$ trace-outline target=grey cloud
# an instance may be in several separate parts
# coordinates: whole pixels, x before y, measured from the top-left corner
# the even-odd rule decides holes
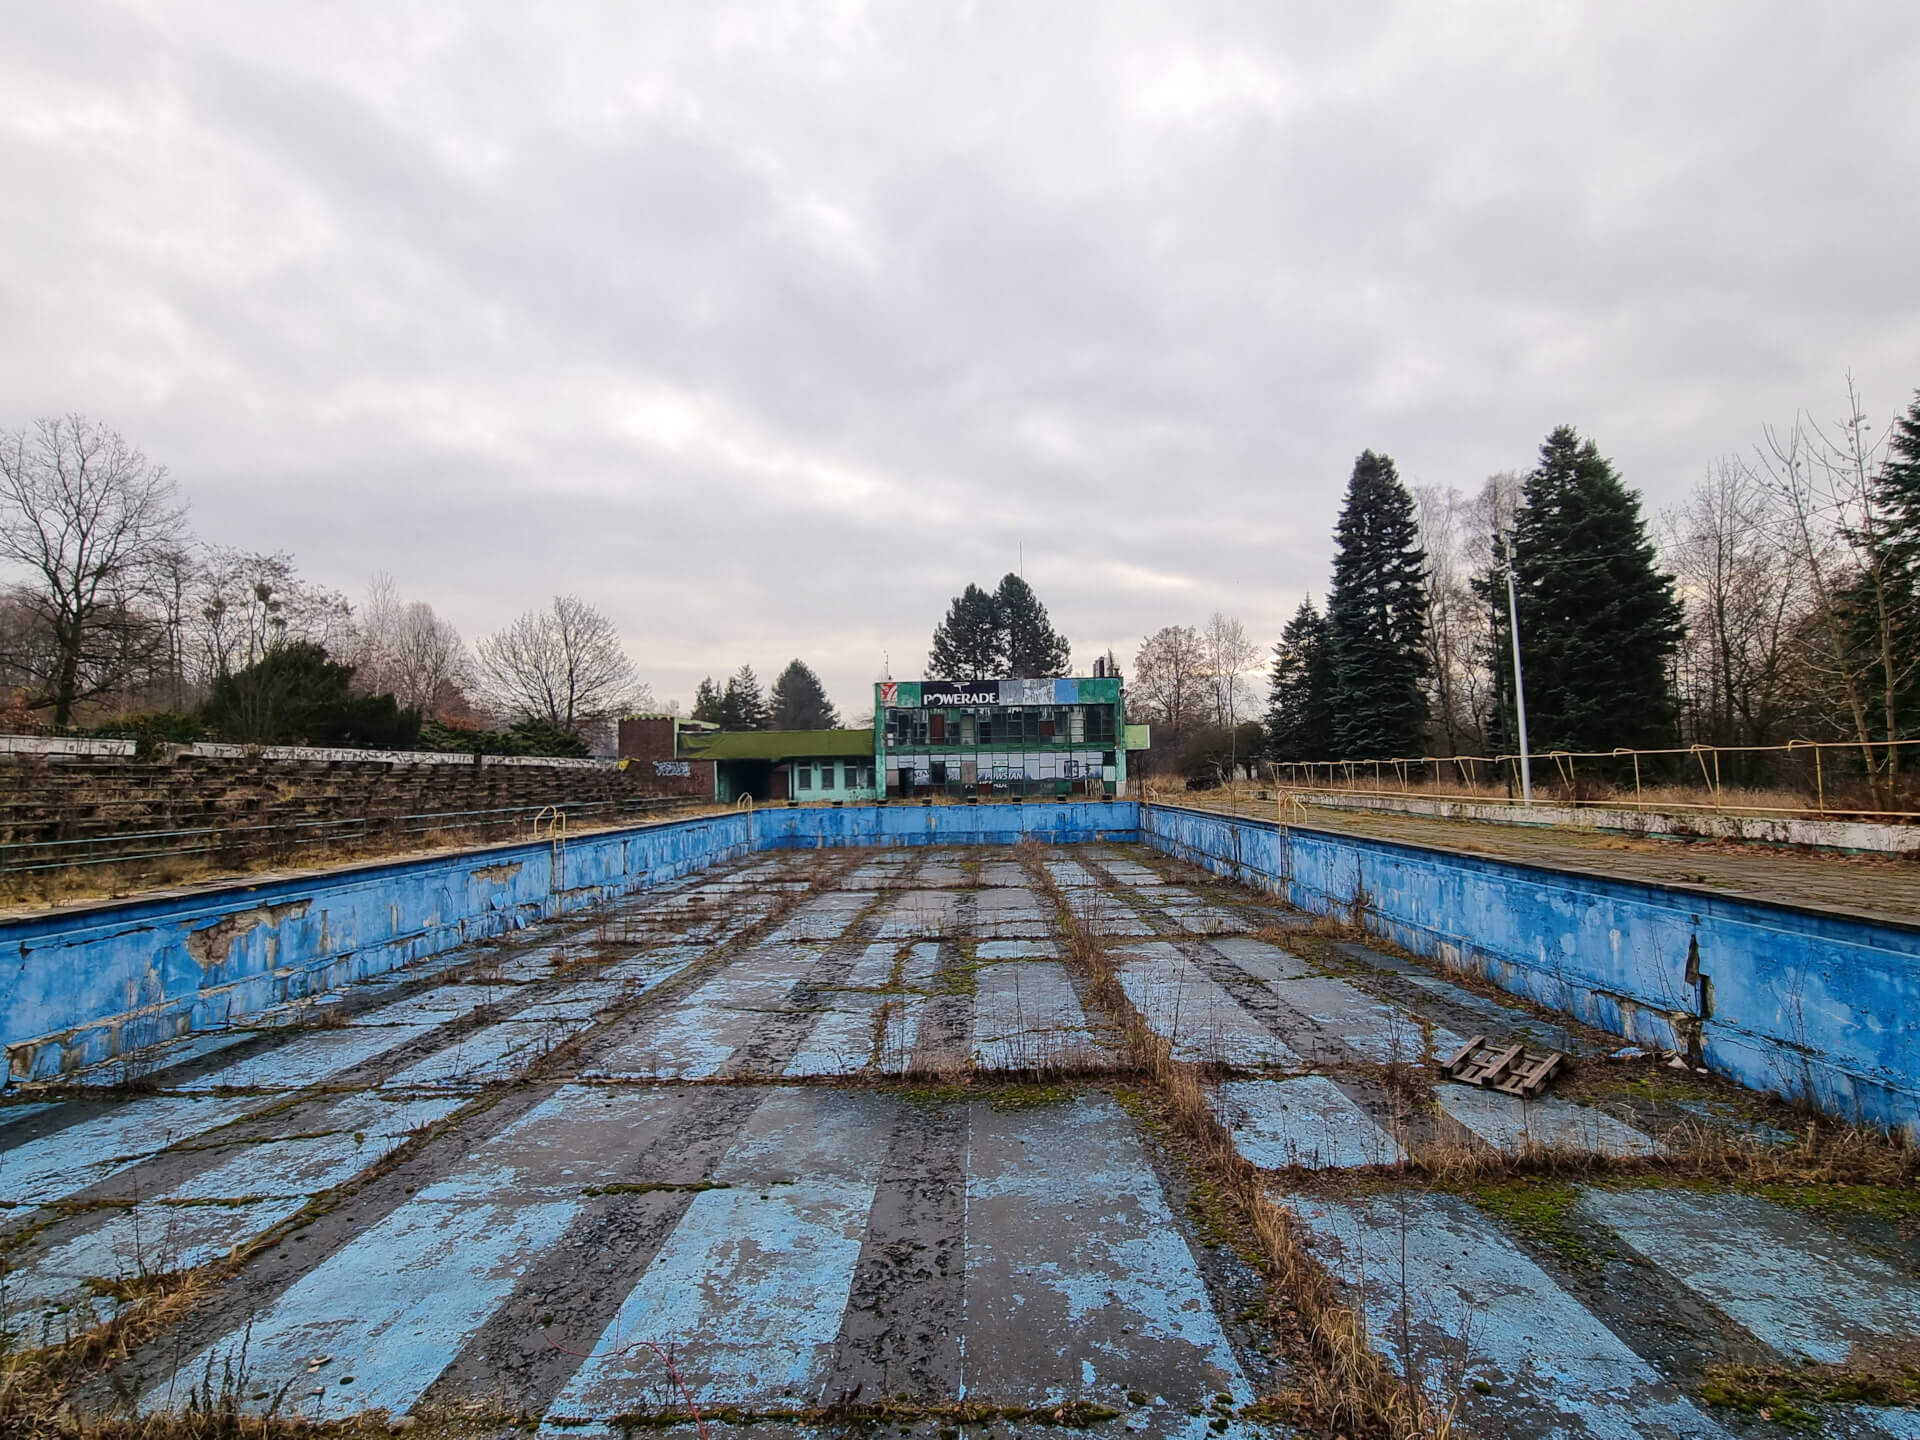
[[[685,697],[702,672],[808,657],[851,713],[882,662],[913,675],[947,596],[1025,563],[1081,658],[1223,607],[1270,639],[1304,590],[1324,590],[1331,523],[1354,454],[1385,448],[1412,479],[1472,488],[1490,471],[1525,466],[1546,429],[1566,419],[1591,432],[1656,507],[1796,405],[1826,405],[1850,363],[1883,411],[1920,386],[1920,282],[1907,252],[1920,228],[1920,46],[1902,2],[1810,8],[1781,2],[1673,11],[1614,6],[1060,7],[368,6],[280,12],[239,5],[24,6],[0,65],[0,307],[5,424],[72,407],[107,418],[175,468],[210,539],[295,551],[309,574],[354,591],[384,568],[475,636],[556,590],[578,590],[614,615],[656,689]]]

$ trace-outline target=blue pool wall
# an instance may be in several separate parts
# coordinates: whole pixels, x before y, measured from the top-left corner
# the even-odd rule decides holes
[[[1348,920],[1374,934],[1639,1045],[1690,1052],[1714,1072],[1853,1121],[1920,1137],[1920,927],[1747,900],[1692,889],[1624,880],[1173,807],[1148,806],[1140,823],[1144,843],[1229,878],[1267,891],[1303,910]]]
[[[49,1079],[159,1041],[241,1023],[329,989],[759,851],[892,845],[1139,840],[1311,912],[1327,914],[1636,1043],[1691,1052],[1716,1072],[1859,1122],[1920,1133],[1920,926],[1881,922],[1177,808],[1116,802],[775,808],[574,837],[561,856],[545,841],[164,897],[89,905],[0,923],[0,1030],[11,1079]]]

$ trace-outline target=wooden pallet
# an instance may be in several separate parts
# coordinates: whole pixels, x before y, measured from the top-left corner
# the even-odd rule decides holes
[[[1530,1098],[1542,1092],[1565,1058],[1561,1052],[1545,1054],[1530,1051],[1518,1044],[1499,1049],[1477,1034],[1441,1066],[1454,1080],[1483,1088],[1489,1088],[1524,1098]]]

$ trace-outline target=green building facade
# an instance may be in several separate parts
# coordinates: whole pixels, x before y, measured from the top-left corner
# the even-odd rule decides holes
[[[886,681],[875,685],[874,765],[877,783],[888,798],[967,797],[982,799],[1072,795],[1115,796],[1126,794],[1126,750],[1146,747],[1145,727],[1127,727],[1120,678],[1100,676],[1033,679]]]

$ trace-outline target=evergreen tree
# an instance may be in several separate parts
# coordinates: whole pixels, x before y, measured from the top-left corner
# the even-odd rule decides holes
[[[1062,676],[1068,673],[1070,649],[1066,640],[1051,627],[1046,609],[1021,576],[1010,572],[1000,581],[995,598],[1004,635],[1004,674],[1012,678],[1042,678]]]
[[[1330,669],[1334,750],[1342,758],[1382,758],[1419,753],[1429,713],[1425,683],[1429,668],[1425,637],[1425,552],[1420,548],[1413,502],[1388,457],[1367,451],[1357,459],[1336,531],[1337,549],[1326,617]]]
[[[761,686],[750,665],[743,665],[727,682],[720,705],[720,724],[723,730],[761,730],[767,728],[768,710]]]
[[[802,661],[795,657],[776,680],[771,691],[770,729],[779,730],[800,730],[834,728],[839,724],[835,708],[829,701],[819,677]]]
[[[1658,572],[1637,497],[1620,482],[1610,462],[1570,426],[1560,426],[1542,444],[1539,463],[1525,481],[1513,526],[1512,545],[1531,748],[1537,753],[1555,749],[1589,752],[1672,743],[1677,709],[1668,671],[1685,630],[1672,576]],[[1499,643],[1511,645],[1503,622]]]
[[[1865,689],[1881,698],[1875,731],[1891,739],[1910,739],[1920,735],[1920,393],[1905,415],[1896,418],[1887,441],[1888,455],[1870,482],[1869,495],[1878,532],[1869,543],[1879,550],[1878,590],[1868,577],[1840,595],[1856,651],[1864,657]],[[1880,625],[1884,617],[1895,673],[1888,700]],[[1899,769],[1905,765],[1896,752],[1889,757]]]
[[[723,710],[723,696],[720,688],[709,675],[701,680],[696,690],[692,716],[694,720],[717,724],[721,722]]]
[[[995,678],[1002,674],[1005,661],[1005,629],[995,596],[970,583],[962,594],[954,598],[947,615],[934,632],[927,671],[928,678],[968,680]]]
[[[1309,598],[1304,599],[1274,648],[1265,738],[1271,758],[1278,761],[1322,760],[1332,757],[1333,729],[1331,658],[1327,622]]]

